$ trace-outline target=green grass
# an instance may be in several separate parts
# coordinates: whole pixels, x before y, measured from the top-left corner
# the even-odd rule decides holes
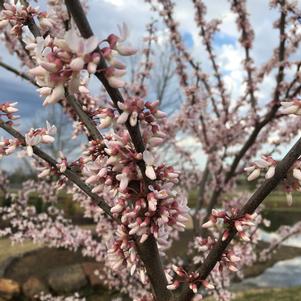
[[[11,256],[16,256],[24,253],[30,251],[34,250],[41,247],[41,245],[37,244],[35,244],[29,241],[25,241],[24,243],[20,244],[12,245],[11,241],[8,239],[0,239],[0,263],[2,262],[6,259]]]
[[[276,289],[254,290],[245,292],[240,296],[234,299],[236,301],[300,301],[301,299],[301,287],[295,287],[297,288]]]
[[[275,190],[277,191],[273,191],[264,201],[264,204],[266,208],[287,208],[293,210],[296,208],[300,208],[301,211],[301,193],[297,192],[293,193],[293,204],[290,208],[287,203],[286,196],[284,192],[280,190]],[[190,208],[194,208],[196,203],[198,199],[198,192],[196,188],[189,193],[188,200],[188,204]],[[232,194],[226,194],[224,198],[222,199],[230,200],[236,195]],[[251,193],[255,191],[255,188],[254,190],[250,190],[239,188],[237,190],[241,192],[245,190],[247,193]]]

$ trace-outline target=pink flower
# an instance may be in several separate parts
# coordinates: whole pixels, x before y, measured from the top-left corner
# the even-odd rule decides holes
[[[150,151],[145,150],[143,153],[143,159],[146,164],[146,168],[145,173],[148,178],[152,180],[155,180],[156,178],[156,174],[153,166],[154,164],[154,158]]]

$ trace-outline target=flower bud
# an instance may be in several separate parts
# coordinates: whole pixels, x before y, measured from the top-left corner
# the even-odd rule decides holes
[[[78,57],[74,59],[73,59],[70,64],[70,67],[73,71],[78,72],[82,70],[85,64],[85,63],[82,57]]]

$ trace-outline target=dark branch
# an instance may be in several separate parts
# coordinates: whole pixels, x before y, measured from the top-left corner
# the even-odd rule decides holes
[[[80,119],[86,127],[89,133],[89,134],[93,140],[102,140],[103,138],[101,134],[97,128],[93,121],[87,114],[83,109],[81,105],[77,99],[72,95],[68,94],[66,97],[66,99],[68,103],[74,110],[77,114]]]
[[[270,179],[265,181],[255,192],[248,201],[243,207],[238,214],[240,216],[247,214],[252,214],[264,200],[277,186],[286,176],[288,171],[301,154],[301,137],[283,159],[277,165],[274,177]],[[219,260],[226,249],[236,234],[237,232],[234,225],[229,227],[229,237],[224,241],[222,241],[222,235],[216,244],[213,248],[209,253],[204,262],[197,267],[198,269],[200,279],[206,279]],[[191,300],[193,296],[193,292],[189,288],[185,288],[181,294],[179,301],[186,301]]]
[[[25,74],[26,73],[21,72],[14,68],[9,65],[8,65],[5,63],[0,61],[0,67],[2,67],[7,70],[11,72],[20,77],[29,82],[35,86],[39,88],[40,88],[40,86],[36,84],[36,82]]]

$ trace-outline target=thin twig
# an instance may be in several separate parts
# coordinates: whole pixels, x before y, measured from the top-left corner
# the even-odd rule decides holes
[[[37,84],[36,83],[33,79],[29,77],[24,73],[20,71],[1,61],[0,62],[0,67],[2,67],[7,70],[11,72],[25,80],[29,82],[35,86],[39,88],[41,87]]]

